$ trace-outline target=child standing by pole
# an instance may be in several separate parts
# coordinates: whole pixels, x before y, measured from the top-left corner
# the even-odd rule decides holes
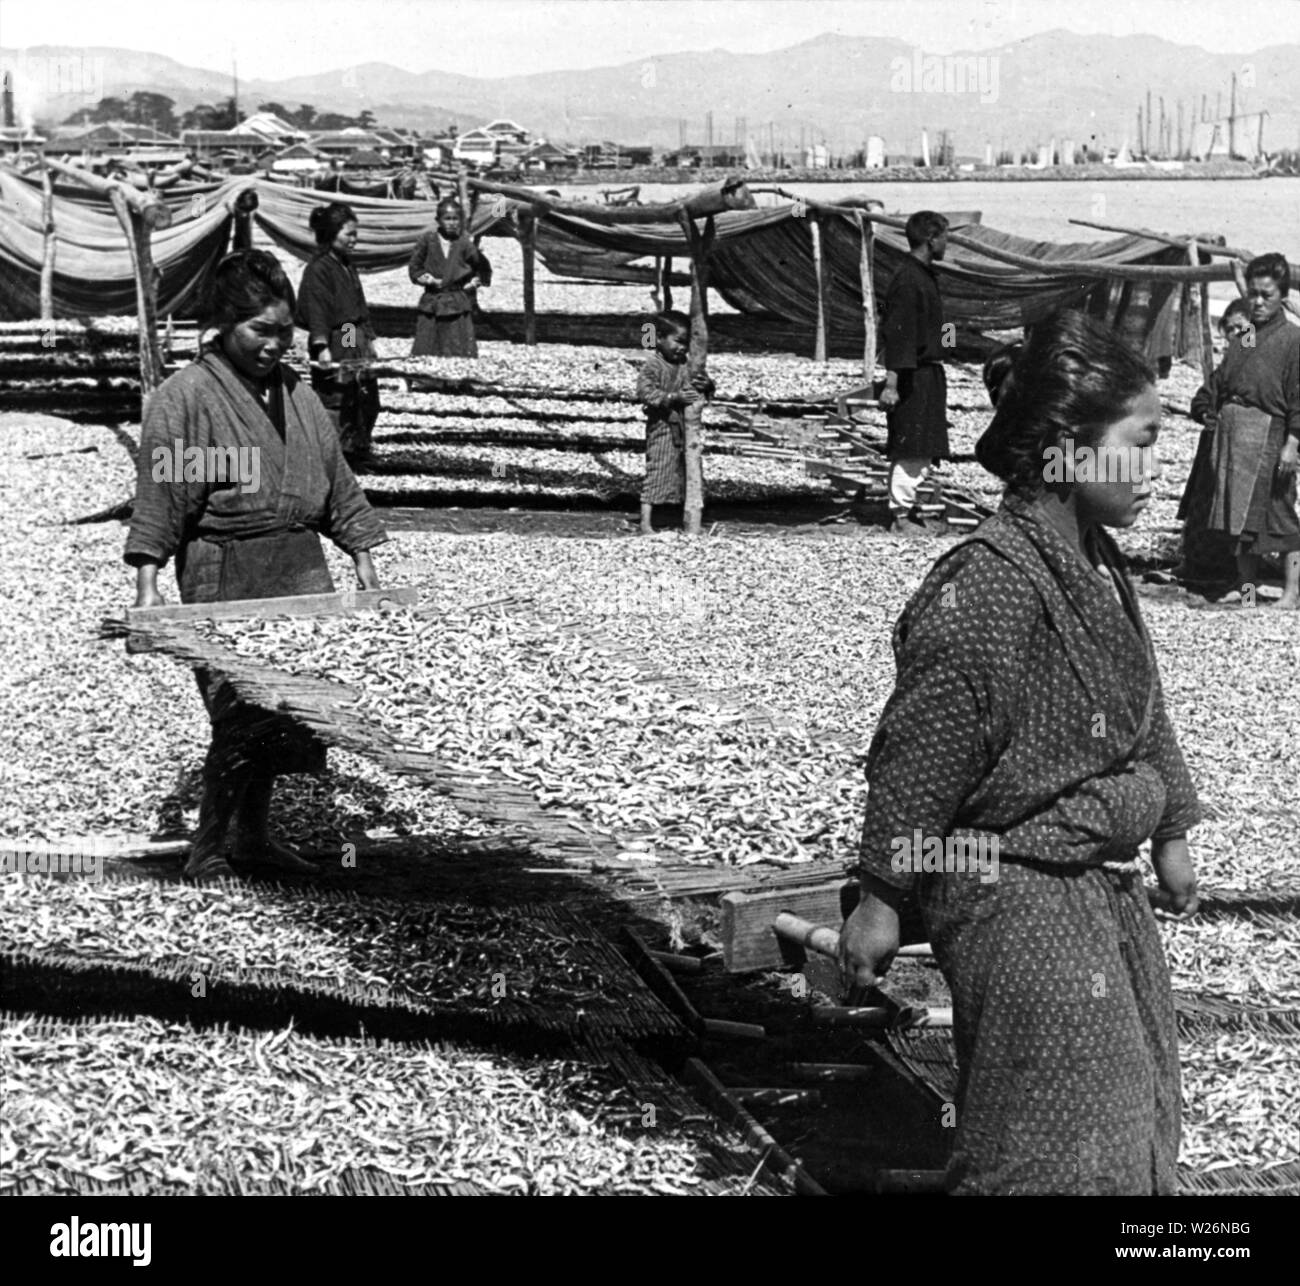
[[[646,476],[641,498],[640,534],[653,534],[653,509],[655,505],[682,505],[685,500],[685,406],[711,399],[715,391],[714,383],[707,375],[690,379],[687,363],[690,335],[690,320],[680,312],[670,311],[659,314],[646,326],[647,339],[653,329],[654,347],[638,376],[638,398],[646,409]]]

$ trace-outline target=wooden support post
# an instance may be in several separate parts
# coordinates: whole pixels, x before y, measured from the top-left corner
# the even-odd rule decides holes
[[[673,263],[671,256],[662,259],[662,272],[660,288],[661,306],[663,311],[672,310],[672,297],[671,278]]]
[[[132,262],[136,288],[140,378],[142,400],[146,401],[161,383],[162,365],[157,345],[156,322],[156,293],[149,227],[143,215],[136,215],[119,187],[115,185],[108,196],[123,229]]]
[[[152,252],[152,233],[142,215],[132,211],[130,216],[137,248],[139,268],[139,282],[144,286],[139,309],[142,339],[147,338],[148,364],[155,382],[154,387],[162,382],[163,365],[158,342],[158,290],[161,279],[161,270],[155,267]],[[147,396],[153,389],[145,390],[142,384],[142,395]],[[142,341],[142,361],[145,346]]]
[[[468,231],[471,214],[470,189],[467,171],[465,165],[460,165],[457,170],[457,182],[458,196],[462,209],[465,229]]]
[[[48,321],[53,319],[53,282],[57,249],[57,241],[54,217],[53,186],[50,170],[41,160],[43,250],[40,283],[40,315],[42,320]]]
[[[814,212],[809,215],[809,222],[817,299],[816,328],[814,360],[820,363],[827,362],[827,333],[826,268],[823,241],[823,232],[818,214]]]
[[[874,281],[874,225],[860,210],[856,215],[861,241],[860,273],[864,335],[863,365],[865,380],[869,387],[874,379],[877,353],[877,334],[876,303]]]
[[[692,287],[690,312],[691,332],[688,361],[690,379],[706,374],[708,333],[704,299],[708,278],[708,256],[714,237],[713,218],[707,219],[705,232],[701,238],[689,214],[683,211],[681,222],[691,249]],[[687,535],[699,535],[701,531],[704,494],[702,463],[702,402],[696,401],[684,409],[685,435],[685,489],[684,524]]]
[[[1214,369],[1213,342],[1209,308],[1208,282],[1202,281],[1197,284],[1199,303],[1201,363],[1203,380],[1209,382]],[[1194,244],[1189,244],[1188,251],[1189,262],[1194,265],[1199,265],[1200,252]]]
[[[524,343],[529,346],[535,346],[537,342],[537,325],[535,301],[535,277],[537,230],[537,214],[532,211],[520,211],[523,270]]]

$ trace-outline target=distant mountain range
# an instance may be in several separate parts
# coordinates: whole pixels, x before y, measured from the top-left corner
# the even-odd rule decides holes
[[[1136,136],[1136,108],[1150,90],[1157,120],[1160,94],[1172,120],[1182,100],[1187,128],[1206,95],[1210,112],[1228,109],[1230,77],[1238,73],[1238,111],[1267,112],[1263,134],[1268,151],[1300,147],[1300,44],[1273,45],[1248,55],[1219,55],[1152,36],[1105,37],[1055,30],[983,52],[938,57],[901,40],[825,35],[770,54],[735,54],[724,50],[664,55],[612,67],[481,79],[447,71],[409,72],[380,62],[277,81],[240,82],[240,104],[248,112],[269,101],[355,115],[367,107],[382,124],[428,130],[470,126],[510,117],[535,134],[572,142],[604,139],[669,147],[707,142],[707,114],[712,113],[712,141],[732,144],[742,128],[760,148],[826,141],[835,152],[855,151],[869,133],[883,136],[890,152],[916,152],[921,129],[951,131],[958,154],[982,155],[985,146],[1027,147],[1056,138],[1115,146]],[[24,59],[102,59],[102,94],[123,97],[137,91],[159,92],[175,99],[178,112],[231,94],[230,74],[188,67],[161,55],[111,48],[43,46],[21,51],[0,49],[0,64],[22,70]],[[60,121],[86,102],[85,97],[62,93],[35,106],[38,121]]]

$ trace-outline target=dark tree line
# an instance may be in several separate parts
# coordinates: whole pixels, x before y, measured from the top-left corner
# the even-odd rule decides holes
[[[216,104],[200,104],[177,116],[174,100],[162,94],[138,91],[125,98],[107,97],[70,115],[62,124],[89,126],[106,123],[121,123],[149,126],[165,134],[174,135],[187,129],[228,130],[247,117],[247,113],[238,109],[233,95]],[[302,104],[294,110],[276,102],[258,104],[258,112],[270,112],[304,132],[313,133],[352,127],[371,128],[378,123],[368,108],[355,117],[333,112],[320,113],[310,104]]]

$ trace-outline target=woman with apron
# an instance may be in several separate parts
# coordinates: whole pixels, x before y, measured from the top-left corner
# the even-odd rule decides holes
[[[1252,330],[1232,341],[1222,363],[1191,405],[1192,417],[1214,431],[1210,452],[1214,481],[1205,527],[1228,536],[1236,556],[1243,606],[1254,605],[1262,555],[1278,555],[1283,562],[1284,591],[1277,608],[1300,610],[1300,518],[1297,514],[1297,468],[1300,463],[1300,331],[1283,317],[1283,302],[1289,293],[1290,271],[1284,256],[1268,253],[1251,261],[1244,270]]]
[[[459,202],[448,197],[437,204],[437,227],[422,233],[407,264],[410,281],[425,288],[418,304],[417,328],[411,356],[453,356],[478,357],[473,321],[474,298],[478,287],[491,285],[491,265],[464,229],[464,215]]]
[[[343,458],[336,429],[317,396],[279,362],[293,340],[294,291],[277,260],[266,252],[246,250],[227,256],[214,270],[208,313],[219,334],[203,346],[195,363],[169,378],[151,398],[143,422],[133,514],[124,559],[136,569],[136,607],[161,605],[158,570],[172,557],[183,604],[334,592],[319,536],[324,533],[352,557],[361,589],[380,588],[370,551],[388,538]],[[297,871],[315,870],[291,849],[270,839],[268,821],[275,775],[324,769],[324,744],[292,720],[241,702],[227,683],[200,670],[195,677],[213,723],[198,828],[184,874],[197,881],[233,876],[239,865],[265,865]]]
[[[363,464],[370,456],[372,431],[380,410],[377,380],[364,364],[373,359],[375,334],[359,276],[351,258],[358,232],[356,215],[348,204],[336,202],[314,208],[309,220],[320,250],[304,269],[299,291],[295,323],[307,332],[309,354],[313,363],[312,386],[334,421],[346,459],[353,464]]]

